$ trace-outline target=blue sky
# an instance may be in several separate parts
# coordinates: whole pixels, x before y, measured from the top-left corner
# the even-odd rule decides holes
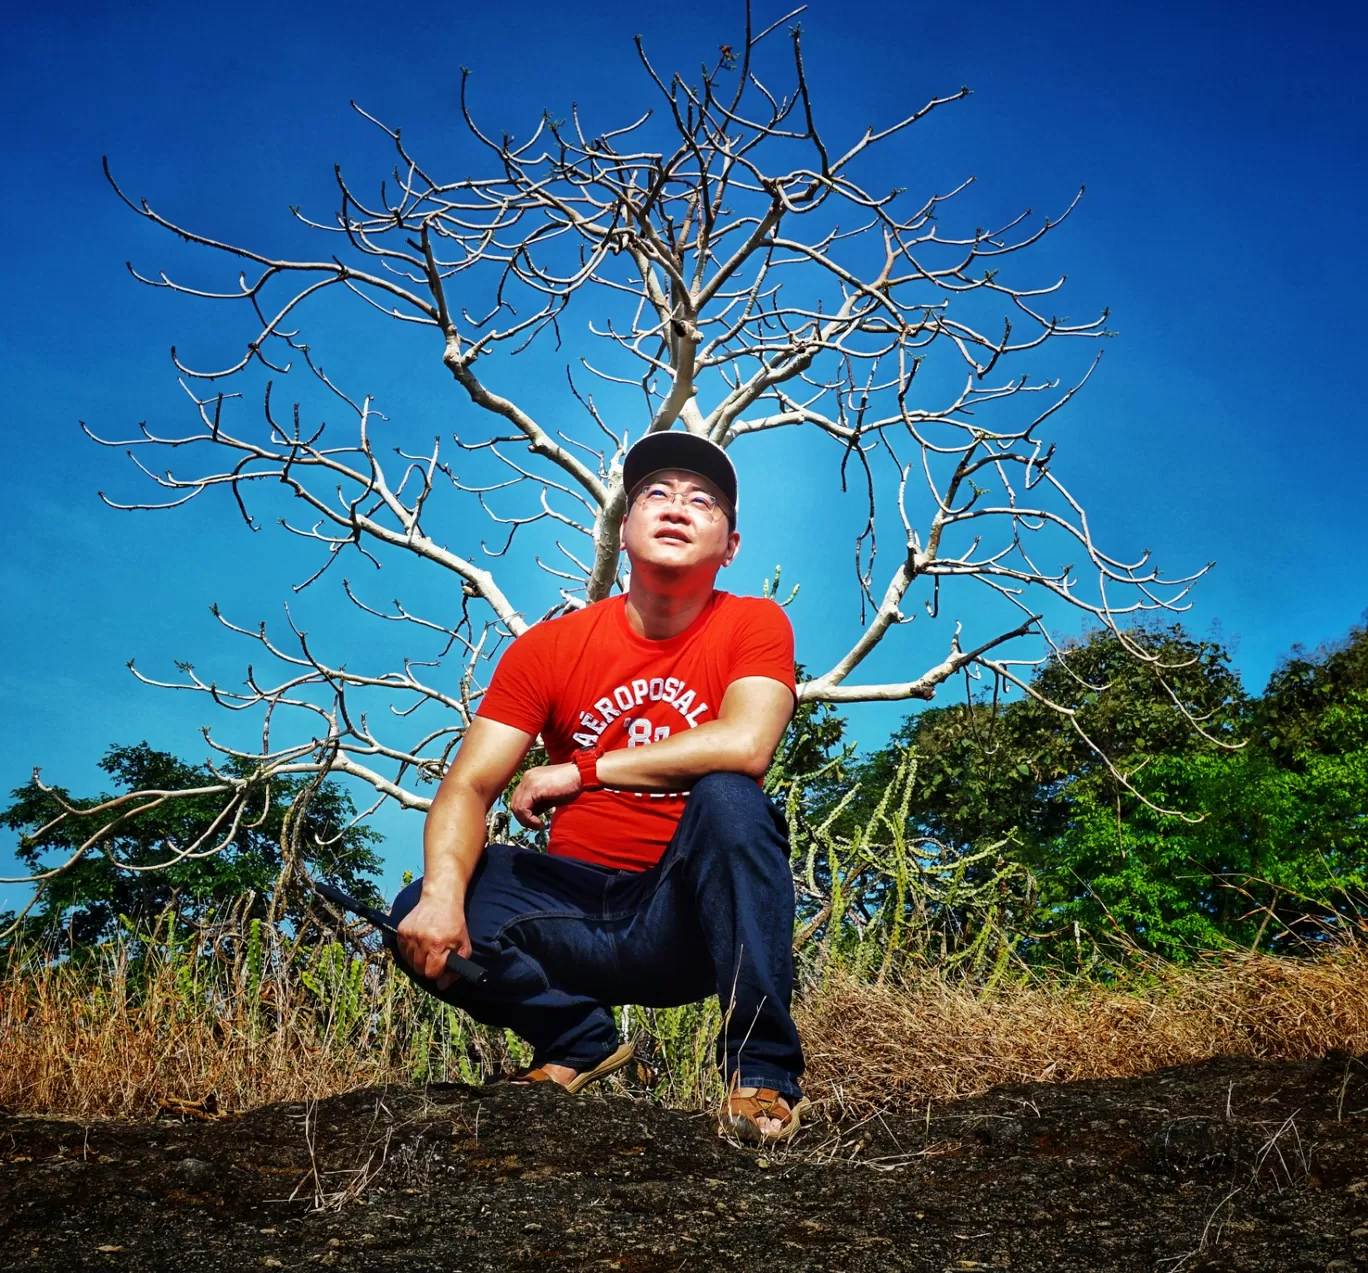
[[[977,176],[956,224],[990,223],[1023,208],[1057,212],[1085,182],[1082,206],[1037,256],[1031,270],[1068,272],[1069,313],[1089,316],[1109,305],[1115,331],[1098,374],[1061,419],[1059,471],[1087,503],[1098,539],[1124,553],[1149,547],[1172,574],[1215,560],[1188,623],[1231,641],[1248,687],[1257,690],[1292,643],[1339,637],[1368,607],[1359,308],[1366,291],[1365,101],[1358,56],[1365,25],[1359,6],[1218,4],[905,6],[815,4],[804,16],[810,72],[829,135],[851,135],[965,83],[974,93],[888,146],[869,180],[925,193]],[[11,19],[1,75],[8,197],[0,204],[6,408],[3,698],[7,715],[0,778],[8,791],[40,763],[49,779],[89,790],[107,744],[143,739],[195,759],[205,753],[196,728],[215,719],[205,703],[138,686],[124,662],[164,675],[182,658],[227,682],[240,677],[248,654],[213,628],[209,602],[246,624],[277,617],[304,559],[269,529],[250,534],[221,500],[158,516],[115,514],[95,494],[138,492],[124,458],[84,439],[76,421],[125,437],[142,418],[171,427],[185,418],[167,347],[214,355],[235,347],[217,312],[135,285],[123,268],[189,260],[116,201],[100,174],[103,153],[127,188],[190,225],[277,251],[300,241],[287,206],[329,212],[333,162],[378,178],[384,156],[347,99],[396,124],[436,168],[472,156],[457,117],[458,67],[468,64],[480,119],[525,134],[545,106],[562,115],[572,100],[603,124],[624,119],[649,99],[630,39],[639,30],[658,65],[689,71],[740,36],[740,5],[708,2],[680,10],[600,5],[450,6],[396,19],[355,4],[211,7],[56,4]],[[777,561],[803,590],[793,612],[801,659],[820,668],[846,648],[858,625],[848,560],[855,521],[822,467],[760,447],[738,458],[744,484],[781,472],[788,495],[751,521],[730,588],[754,592]],[[450,432],[462,409],[430,346],[351,310],[318,318],[358,382],[422,433]],[[875,670],[880,676],[919,671],[944,649],[943,633],[914,627]],[[391,877],[418,859],[418,819],[386,815]],[[852,734],[876,744],[901,717],[901,707],[852,709]],[[1067,375],[1081,355],[1067,351],[1030,369]],[[310,602],[321,625],[334,613],[324,595]]]

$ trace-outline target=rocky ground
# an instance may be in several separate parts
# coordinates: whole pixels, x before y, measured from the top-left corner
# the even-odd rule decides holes
[[[605,1269],[636,1273],[681,1269],[872,1270],[1322,1270],[1368,1268],[1368,1064],[1339,1055],[1322,1062],[1269,1064],[1233,1057],[1130,1079],[1008,1088],[931,1109],[894,1111],[858,1126],[811,1125],[790,1147],[763,1153],[718,1139],[710,1120],[619,1096],[510,1087],[365,1090],[308,1106],[287,1104],[210,1122],[171,1117],[130,1125],[0,1115],[0,1268],[17,1270],[388,1269],[460,1271]]]

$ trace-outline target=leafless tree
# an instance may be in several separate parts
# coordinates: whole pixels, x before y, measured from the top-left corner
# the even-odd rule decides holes
[[[435,648],[395,669],[365,674],[333,658],[291,622],[286,638],[220,621],[261,650],[242,687],[206,683],[188,664],[171,686],[263,718],[257,749],[209,742],[238,766],[221,768],[225,816],[203,843],[168,847],[169,858],[217,851],[272,775],[342,773],[374,787],[375,799],[421,810],[465,729],[499,646],[538,620],[498,579],[499,562],[533,523],[554,529],[557,612],[601,600],[621,586],[622,455],[641,433],[679,426],[728,447],[759,433],[801,429],[825,435],[830,463],[868,511],[853,550],[863,613],[857,639],[833,665],[800,686],[806,701],[927,700],[956,673],[987,675],[1031,693],[1025,669],[1054,649],[1041,612],[1060,608],[1119,631],[1141,611],[1181,609],[1194,576],[1165,580],[1148,557],[1113,558],[1094,542],[1085,509],[1056,475],[1046,425],[1090,376],[1068,385],[1019,373],[1020,355],[1055,341],[1104,338],[1107,315],[1076,323],[1055,316],[1062,279],[1040,287],[1009,281],[1014,262],[1071,215],[1079,196],[1042,221],[1025,212],[996,229],[945,230],[946,207],[969,183],[921,199],[860,184],[871,150],[969,91],[934,98],[891,125],[836,142],[824,135],[808,85],[797,9],[746,35],[693,84],[659,73],[637,40],[645,86],[656,106],[620,127],[595,132],[574,108],[566,120],[544,116],[526,141],[484,132],[460,99],[485,175],[446,179],[415,156],[397,130],[354,108],[392,141],[397,164],[372,196],[337,172],[338,210],[323,223],[293,212],[322,242],[314,259],[286,259],[208,237],[114,188],[138,215],[241,272],[223,291],[192,287],[163,272],[139,281],[248,314],[252,328],[241,357],[225,366],[194,366],[171,351],[194,423],[173,437],[145,427],[122,445],[161,494],[111,507],[168,510],[225,487],[250,526],[258,487],[284,484],[299,518],[284,525],[320,549],[315,580],[348,552],[371,561],[406,553],[433,567],[421,603],[380,608],[349,580],[345,593],[367,617],[408,628]],[[326,373],[302,332],[312,306],[340,291],[417,332],[487,425],[481,433],[404,450],[374,403]],[[969,585],[992,591],[1012,615],[995,629],[956,636],[930,657],[907,637],[896,683],[861,682],[863,660],[922,607],[935,616]],[[557,350],[571,318],[600,342],[601,355],[580,358],[565,391],[582,433],[550,428],[518,397],[515,355],[531,350],[548,376],[566,374]],[[345,428],[310,424],[271,385],[293,368],[315,378],[346,416]],[[71,860],[98,847],[121,819],[177,793],[149,791],[84,817],[91,830]],[[603,410],[587,387],[598,381],[640,397],[632,418]],[[454,500],[464,543],[449,549],[434,528],[434,507]],[[453,460],[474,453],[502,468],[500,481],[464,481]],[[235,377],[269,374],[260,415],[243,404]],[[147,453],[200,456],[190,474],[141,460]],[[900,529],[891,568],[876,556],[879,525]],[[500,529],[493,550],[477,544],[483,515]]]

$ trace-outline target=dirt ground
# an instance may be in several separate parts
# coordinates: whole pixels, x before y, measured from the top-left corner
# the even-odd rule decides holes
[[[528,1088],[371,1089],[308,1105],[282,1105],[212,1122],[165,1118],[137,1125],[0,1116],[0,1268],[8,1270],[403,1269],[467,1273],[528,1267],[543,1270],[885,1270],[1323,1270],[1368,1268],[1368,1064],[1338,1055],[1315,1063],[1268,1063],[1231,1057],[1131,1079],[1003,1088],[972,1100],[889,1114],[854,1127],[813,1123],[787,1148],[763,1152],[722,1141],[707,1118],[657,1108],[644,1099]]]

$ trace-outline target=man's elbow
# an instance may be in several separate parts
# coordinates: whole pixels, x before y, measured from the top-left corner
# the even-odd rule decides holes
[[[486,814],[501,793],[497,791],[486,791],[482,785],[472,781],[463,775],[449,774],[442,782],[429,813],[441,806],[454,808],[458,807],[477,808]]]
[[[736,770],[757,781],[762,780],[769,769],[773,755],[773,748],[768,748],[762,743],[757,743],[741,750],[737,758]]]
[[[716,757],[721,763],[717,767],[745,775],[757,781],[763,779],[769,769],[779,741],[771,729],[761,727],[759,722],[743,721],[732,722],[727,736],[719,736],[717,741],[722,744]]]

